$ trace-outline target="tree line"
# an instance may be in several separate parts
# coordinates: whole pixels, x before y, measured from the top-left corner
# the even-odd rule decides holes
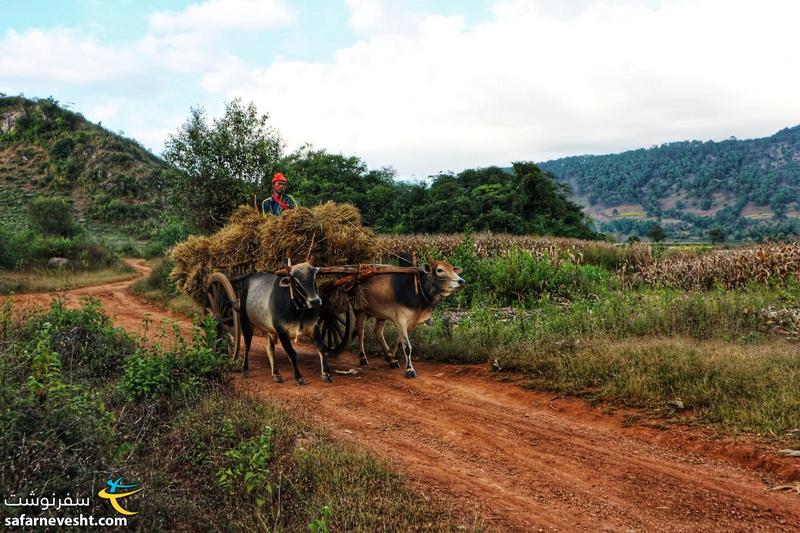
[[[280,170],[289,180],[289,192],[305,207],[328,201],[349,202],[360,209],[365,224],[382,233],[448,233],[468,230],[550,235],[583,238],[601,238],[581,208],[569,200],[570,189],[532,162],[516,162],[508,169],[493,167],[466,170],[459,173],[441,173],[430,177],[430,182],[411,182],[399,180],[391,168],[371,169],[359,157],[334,154],[307,145],[287,155],[281,134],[269,124],[269,114],[260,114],[254,105],[235,100],[226,104],[224,116],[209,121],[203,108],[192,108],[189,118],[167,142],[163,157],[179,170],[171,185],[174,206],[189,226],[200,231],[212,231],[220,227],[235,208],[256,198],[260,201],[270,194],[272,174]]]

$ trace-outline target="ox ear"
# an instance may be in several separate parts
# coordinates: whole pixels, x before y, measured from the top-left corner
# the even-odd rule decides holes
[[[284,288],[288,288],[291,284],[291,278],[287,276],[288,277],[282,277],[279,282],[279,286]]]
[[[464,270],[460,267],[453,267],[453,270],[455,274],[459,275]]]
[[[431,274],[433,270],[430,264],[428,263],[426,263],[421,267],[423,272],[427,274]]]

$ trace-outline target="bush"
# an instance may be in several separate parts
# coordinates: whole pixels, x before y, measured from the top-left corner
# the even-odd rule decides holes
[[[11,269],[16,268],[19,260],[23,253],[22,248],[22,241],[17,236],[4,226],[0,226],[0,242],[3,244],[0,247],[0,268]]]
[[[112,443],[113,429],[113,416],[106,410],[104,402],[98,393],[81,384],[72,383],[58,353],[52,349],[53,329],[42,322],[29,343],[11,343],[0,347],[0,402],[3,406],[0,416],[0,425],[3,429],[3,437],[0,441],[0,457],[14,459],[0,463],[0,485],[8,489],[16,487],[45,487],[59,493],[74,491],[76,486],[92,486],[93,480],[107,467],[98,451],[109,449]]]
[[[74,140],[70,137],[65,136],[54,142],[50,149],[50,156],[55,159],[65,159],[71,154],[74,148],[75,144]]]
[[[80,232],[80,228],[74,221],[72,211],[72,207],[66,199],[60,198],[39,197],[31,201],[28,210],[29,217],[32,227],[44,235],[50,235],[68,237],[74,236]]]
[[[118,258],[108,247],[90,240],[84,235],[71,238],[55,235],[45,235],[31,231],[16,235],[11,234],[8,230],[0,230],[0,236],[4,245],[0,250],[0,267],[11,269],[24,269],[42,267],[46,266],[48,261],[52,257],[65,257],[71,261],[67,268],[71,270],[83,270],[92,271],[117,265]]]
[[[64,370],[71,378],[90,382],[106,380],[120,375],[126,358],[135,351],[136,341],[121,329],[113,327],[111,320],[103,312],[99,301],[91,298],[81,299],[81,306],[76,309],[68,309],[64,300],[53,299],[47,313],[31,320],[27,327],[25,335],[32,336],[37,332],[45,328],[50,328],[51,349],[59,355]]]
[[[477,300],[490,300],[501,305],[510,305],[516,303],[532,305],[540,298],[573,298],[604,293],[611,283],[611,273],[601,267],[589,265],[579,265],[558,259],[553,260],[549,256],[535,257],[528,251],[517,249],[496,257],[485,259],[479,259],[473,249],[468,235],[449,258],[452,263],[463,268],[462,276],[467,282],[464,289],[455,293],[451,298],[445,300],[445,306],[470,306]]]
[[[222,344],[217,335],[216,321],[209,317],[204,317],[195,329],[191,345],[187,347],[179,339],[173,349],[163,352],[158,345],[140,348],[136,353],[126,359],[124,374],[120,383],[120,389],[129,400],[153,400],[163,396],[178,397],[193,399],[204,390],[204,386],[213,382],[219,382],[223,379],[230,360],[222,351]]]
[[[174,282],[169,276],[173,268],[174,264],[170,258],[165,258],[157,263],[152,270],[150,275],[136,284],[136,290],[156,290],[161,291],[168,296],[177,296],[179,292]]]

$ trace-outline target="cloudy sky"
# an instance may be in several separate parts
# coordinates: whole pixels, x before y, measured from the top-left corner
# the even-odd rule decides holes
[[[437,172],[525,160],[540,161],[567,155],[614,152],[676,140],[761,137],[800,122],[800,70],[797,55],[798,0],[409,0],[176,0],[153,2],[138,0],[2,0],[0,23],[0,93],[54,98],[113,131],[122,131],[159,154],[168,135],[176,131],[193,106],[203,106],[213,117],[221,112],[224,102],[236,97],[254,101],[272,120],[292,149],[305,143],[365,159],[371,167],[394,166],[399,176],[421,178]]]

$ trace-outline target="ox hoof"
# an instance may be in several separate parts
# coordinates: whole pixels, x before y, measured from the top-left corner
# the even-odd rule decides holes
[[[400,364],[399,361],[389,361],[389,364],[390,368],[400,368]]]
[[[303,378],[299,378],[297,379],[296,380],[296,384],[299,385],[304,385],[306,384]]]
[[[405,377],[408,378],[416,378],[416,373],[414,369],[407,369],[405,372]]]
[[[321,376],[323,382],[330,383],[332,382],[332,378],[330,374],[322,374]]]
[[[276,374],[277,375],[273,375],[273,381],[276,383],[282,383],[283,381],[282,377],[281,376]]]

